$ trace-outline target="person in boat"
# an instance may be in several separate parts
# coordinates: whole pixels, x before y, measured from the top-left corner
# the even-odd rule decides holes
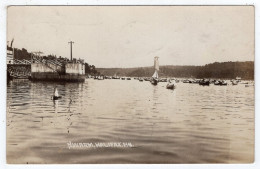
[[[168,83],[166,87],[168,89],[174,89],[175,87],[174,81],[173,83],[170,78],[168,81]]]

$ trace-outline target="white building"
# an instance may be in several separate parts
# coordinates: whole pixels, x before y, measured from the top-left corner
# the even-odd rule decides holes
[[[14,64],[14,50],[13,49],[9,50],[11,49],[7,49],[7,60],[6,58],[7,64]]]

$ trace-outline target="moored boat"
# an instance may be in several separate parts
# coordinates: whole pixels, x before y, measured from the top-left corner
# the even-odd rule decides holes
[[[198,84],[200,80],[198,79],[192,79],[191,78],[190,83],[194,84]]]
[[[187,79],[183,80],[183,83],[189,83],[191,82]]]
[[[214,83],[214,85],[220,85],[220,81],[216,80]]]
[[[167,89],[174,89],[175,87],[175,85],[170,79],[168,83],[166,86]]]
[[[137,79],[141,82],[143,82],[143,78],[141,78]]]
[[[166,88],[169,89],[174,89],[175,87],[175,85],[173,84],[167,84]]]
[[[117,76],[117,75],[116,73],[113,77],[112,75],[112,79],[119,79],[121,78]]]
[[[98,76],[98,80],[104,80],[104,76]]]
[[[167,78],[162,78],[158,81],[161,82],[167,82]]]
[[[227,82],[224,80],[222,80],[220,85],[223,86],[227,86]]]
[[[210,81],[208,80],[203,79],[203,81],[202,79],[199,83],[199,85],[205,86],[209,86],[210,85]]]
[[[227,86],[227,81],[223,80],[216,80],[214,83],[214,85],[225,86]]]
[[[238,81],[234,81],[236,80],[232,81],[232,85],[238,85]]]

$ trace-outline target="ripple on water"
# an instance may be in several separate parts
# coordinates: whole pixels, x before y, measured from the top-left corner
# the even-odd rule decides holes
[[[98,81],[88,78],[85,83],[33,83],[27,80],[13,80],[7,87],[7,158],[9,163],[114,163],[232,163],[242,163],[251,162],[254,158],[254,88],[246,88],[242,85],[235,86],[213,86],[205,87],[194,84],[187,84],[179,83],[175,90],[165,90],[165,83],[160,83],[156,86],[152,86],[149,82],[110,80]],[[133,148],[100,148],[70,149],[66,146],[69,141],[86,143],[129,142],[133,144]],[[58,101],[52,101],[50,97],[56,84],[62,99]]]

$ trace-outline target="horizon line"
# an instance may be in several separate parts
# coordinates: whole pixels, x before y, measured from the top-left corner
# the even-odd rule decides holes
[[[234,62],[232,63],[239,62],[255,62],[253,61],[247,60],[249,61],[233,61],[217,62],[218,61],[209,63],[202,65],[160,65],[160,67],[169,66],[195,66],[199,67],[201,66],[205,66],[209,64],[219,63],[223,63]],[[129,69],[133,68],[131,69],[137,68],[141,68],[154,67],[152,66],[141,66],[137,67],[95,67],[98,69]]]

